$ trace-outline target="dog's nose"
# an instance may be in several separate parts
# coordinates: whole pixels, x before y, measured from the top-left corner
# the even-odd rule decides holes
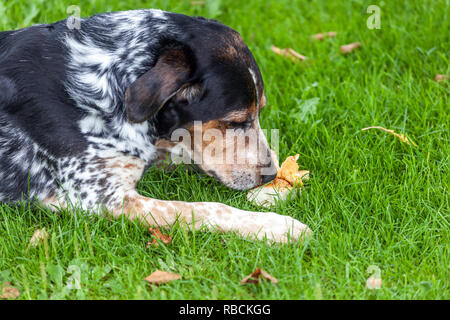
[[[274,174],[264,175],[261,176],[261,183],[264,184],[265,184],[275,179],[277,174],[276,171]]]

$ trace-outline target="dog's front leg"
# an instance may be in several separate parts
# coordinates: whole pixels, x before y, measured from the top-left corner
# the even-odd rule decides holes
[[[116,217],[124,213],[129,219],[138,219],[148,226],[159,226],[172,225],[178,220],[193,226],[198,231],[201,226],[205,226],[210,230],[215,230],[223,232],[234,232],[246,238],[257,239],[262,239],[266,238],[278,242],[287,242],[289,238],[293,241],[301,240],[305,236],[311,233],[311,230],[304,224],[288,216],[285,216],[270,212],[252,212],[242,210],[225,205],[221,203],[209,202],[190,202],[157,200],[141,196],[136,191],[125,195],[122,209],[113,211]]]

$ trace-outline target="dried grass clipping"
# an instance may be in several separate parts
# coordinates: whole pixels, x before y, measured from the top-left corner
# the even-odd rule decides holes
[[[356,49],[361,47],[361,43],[359,42],[355,42],[357,43],[353,43],[345,45],[340,46],[340,50],[342,54],[346,54],[350,53]]]
[[[48,239],[48,234],[45,228],[41,228],[43,229],[37,229],[34,233],[30,240],[29,244],[26,251],[27,251],[27,253],[31,246],[32,247],[34,248],[38,246],[40,242],[42,242],[47,239]]]
[[[365,131],[371,129],[378,129],[386,132],[393,135],[399,139],[403,142],[409,145],[410,145],[410,140],[412,144],[417,147],[417,144],[410,139],[409,139],[403,134],[399,134],[395,132],[394,131],[394,130],[387,129],[380,126],[371,126],[373,127],[369,127],[361,129],[363,131]]]
[[[336,37],[337,33],[338,32],[330,31],[332,32],[321,33],[315,34],[311,36],[312,39],[321,41],[328,37]]]
[[[289,59],[294,62],[307,60],[307,57],[303,55],[290,48],[286,48],[282,49],[275,46],[271,46],[271,50],[275,53],[279,55],[283,56]]]

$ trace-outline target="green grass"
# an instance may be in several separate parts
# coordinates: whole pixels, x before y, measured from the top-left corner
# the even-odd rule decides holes
[[[146,248],[150,233],[142,227],[126,220],[114,220],[64,212],[56,214],[42,208],[20,208],[6,205],[0,206],[0,281],[9,281],[22,291],[20,298],[157,299],[450,299],[448,184],[449,180],[449,82],[438,84],[433,79],[435,74],[449,74],[449,1],[430,0],[398,1],[297,1],[283,0],[209,1],[206,8],[190,5],[189,1],[142,1],[98,0],[79,2],[83,16],[106,11],[153,7],[193,15],[202,15],[217,19],[239,31],[254,54],[264,77],[268,106],[260,113],[263,128],[280,128],[280,159],[299,152],[301,168],[311,170],[312,178],[300,197],[275,208],[278,213],[292,216],[309,225],[314,231],[313,239],[301,245],[272,245],[244,240],[234,235],[205,232],[188,232],[176,226],[168,231],[173,237],[172,245]],[[192,201],[218,201],[244,209],[259,210],[246,201],[244,192],[229,190],[210,178],[181,170],[166,173],[153,168],[139,184],[140,193],[151,197]],[[66,17],[66,4],[55,0],[0,0],[0,30],[12,29],[37,23],[52,22]],[[182,280],[151,288],[141,279],[157,269],[180,273]],[[279,279],[279,284],[239,285],[241,279],[253,271],[257,265]],[[271,44],[283,47],[290,47],[311,58],[310,63],[295,64],[270,52]],[[379,131],[362,132],[361,128],[376,125],[406,133],[419,147],[408,146],[389,134]],[[368,290],[364,288],[369,265],[379,266],[383,283],[381,290]],[[381,9],[381,30],[369,30],[366,26],[367,6],[378,3]],[[26,253],[28,242],[35,229],[46,227],[50,234],[48,243]],[[79,266],[81,277],[81,290],[64,289],[72,273],[68,267]],[[339,45],[361,41],[363,48],[347,56],[339,54]],[[310,41],[310,34],[336,30],[339,36],[320,42]],[[305,100],[320,98],[316,108],[298,112]]]

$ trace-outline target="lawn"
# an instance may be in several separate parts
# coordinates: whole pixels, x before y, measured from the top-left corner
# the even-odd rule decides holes
[[[378,1],[297,1],[285,0],[207,1],[206,6],[193,5],[188,1],[142,1],[98,0],[70,2],[79,5],[83,17],[102,12],[143,8],[154,8],[217,19],[239,31],[255,56],[263,75],[268,103],[261,113],[262,128],[280,130],[280,159],[298,153],[300,168],[311,170],[311,178],[300,197],[276,206],[273,211],[292,216],[310,226],[315,235],[303,244],[273,245],[241,239],[235,235],[206,232],[189,232],[178,226],[164,231],[173,236],[172,244],[146,248],[151,235],[142,226],[124,219],[110,221],[105,218],[65,212],[54,214],[43,208],[0,205],[0,282],[9,281],[21,291],[20,299],[444,299],[450,299],[449,178],[449,81],[434,81],[435,74],[449,74],[450,32],[450,4],[448,0]],[[262,210],[246,201],[246,193],[228,189],[208,177],[179,168],[171,173],[152,168],[139,183],[140,193],[150,197],[191,201],[217,201],[245,209]],[[0,30],[14,29],[38,23],[50,23],[67,17],[67,3],[55,0],[0,0]],[[260,267],[278,279],[278,284],[240,285],[240,280],[256,268]],[[179,273],[182,279],[156,287],[149,286],[143,279],[156,269]],[[311,59],[295,63],[271,52],[271,45],[292,48]],[[381,9],[381,29],[368,29],[366,22],[370,15],[366,10],[373,3]],[[37,248],[26,250],[35,229],[44,227],[49,231],[49,239]],[[378,130],[360,131],[367,126],[381,126],[406,134],[418,147],[404,143],[391,134]],[[365,289],[366,279],[373,273],[366,270],[379,270],[383,283],[379,290]],[[339,46],[358,41],[362,43],[361,48],[347,55],[340,54]],[[312,34],[336,30],[338,36],[319,41],[310,40]]]

